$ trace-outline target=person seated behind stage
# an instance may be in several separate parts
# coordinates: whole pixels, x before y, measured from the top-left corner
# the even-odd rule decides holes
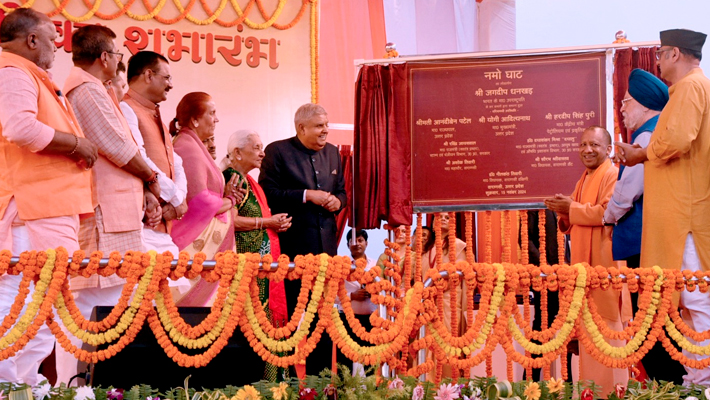
[[[455,300],[457,305],[458,325],[452,327],[452,304],[451,291],[447,288],[443,293],[444,317],[443,321],[445,325],[454,335],[458,335],[465,330],[466,323],[465,318],[465,297],[463,279],[460,278]],[[458,238],[455,239],[455,254],[450,255],[449,234],[449,229],[456,229],[455,225],[450,227],[450,218],[448,213],[438,213],[435,218],[440,218],[441,224],[442,246],[442,263],[454,263],[467,260],[465,251],[466,243]],[[436,245],[433,245],[431,249],[427,252],[426,257],[422,255],[422,277],[425,279],[426,274],[430,269],[438,266]],[[443,377],[448,377],[452,376],[452,369],[451,365],[445,364],[443,367]],[[428,374],[427,379],[433,379],[433,374]]]
[[[405,225],[401,225],[393,229],[394,243],[399,246],[395,253],[399,258],[399,265],[402,266],[404,262],[405,253],[406,249],[406,243],[407,235],[409,235],[410,226]],[[387,253],[382,253],[378,258],[376,265],[380,267],[384,273],[385,267],[385,262],[388,258]]]
[[[422,260],[428,257],[435,244],[435,237],[431,227],[425,225],[421,227],[422,229],[422,245],[421,258]],[[412,251],[411,254],[412,259],[411,264],[411,284],[414,284],[417,280],[416,272],[417,234],[417,227],[411,237],[411,247]],[[421,278],[425,278],[423,272]]]
[[[217,161],[217,154],[216,149],[215,138],[216,137],[212,136],[208,138],[202,141],[202,142],[207,149],[213,160]]]
[[[162,121],[159,104],[167,99],[167,93],[173,88],[168,61],[163,55],[148,51],[139,51],[128,60],[127,77],[129,89],[120,105],[144,160],[157,174],[160,187],[160,196],[163,211],[161,221],[156,227],[144,226],[143,231],[144,244],[147,250],[155,250],[160,253],[170,251],[176,258],[179,251],[178,247],[174,244],[169,233],[174,220],[182,217],[187,210],[186,196],[187,192],[187,182],[182,160],[173,150],[172,141],[167,128]]]
[[[111,89],[112,88],[117,100],[119,103],[122,101],[125,94],[128,89],[126,78],[126,67],[124,61],[119,61],[116,72],[116,76],[110,80]]]
[[[188,209],[182,218],[174,221],[170,235],[179,249],[193,256],[199,252],[204,253],[208,259],[213,259],[217,253],[234,249],[234,228],[230,210],[244,198],[244,192],[236,188],[237,177],[233,177],[226,185],[221,172],[202,141],[214,136],[216,124],[219,120],[217,116],[215,103],[206,92],[192,92],[184,96],[177,106],[175,119],[170,123],[170,132],[174,137],[174,150],[189,167],[185,171],[187,178],[187,199]],[[204,306],[210,304],[211,298],[218,286],[200,279],[185,297],[180,301],[180,305]]]
[[[345,286],[350,298],[354,314],[358,317],[364,327],[369,331],[372,327],[369,321],[369,315],[376,310],[376,306],[370,299],[370,294],[359,282],[345,281]],[[364,271],[368,271],[377,264],[376,262],[365,254],[368,244],[368,233],[364,230],[357,230],[356,239],[352,239],[352,229],[347,233],[346,237],[353,261],[353,265],[359,258],[368,261]]]
[[[142,230],[145,208],[148,224],[158,224],[162,211],[157,199],[161,195],[155,172],[143,160],[111,89],[104,83],[115,77],[117,66],[122,56],[115,42],[116,34],[106,26],[88,25],[76,30],[72,36],[72,59],[74,64],[64,85],[64,91],[83,132],[99,148],[99,157],[93,170],[92,179],[97,201],[93,216],[82,217],[79,236],[81,248],[88,253],[99,250],[107,257],[110,252],[143,251]],[[96,305],[114,306],[120,299],[125,279],[115,276],[102,277],[95,275],[87,278],[78,276],[70,278],[70,286],[76,304],[84,317],[89,318]],[[61,348],[56,348],[58,381],[68,383],[77,372],[77,361],[73,354]],[[72,344],[80,348],[83,341],[69,334]]]
[[[344,283],[349,296],[351,306],[355,317],[365,330],[369,332],[373,328],[370,319],[370,315],[377,310],[377,306],[370,300],[371,295],[360,282],[346,280]],[[368,245],[368,233],[364,230],[357,230],[356,239],[352,238],[352,229],[347,233],[346,238],[351,255],[353,266],[358,259],[364,259],[367,263],[364,271],[368,271],[377,264],[374,260],[366,256],[365,252]],[[370,343],[359,338],[355,333],[346,319],[339,296],[336,300],[336,305],[340,313],[344,324],[349,336],[353,338],[355,342],[361,345],[370,345]],[[353,375],[357,374],[361,376],[365,375],[364,366],[359,363],[354,363],[345,357],[342,352],[338,351],[337,361],[351,369]]]
[[[263,256],[270,253],[275,262],[281,254],[278,233],[287,230],[291,225],[291,218],[286,214],[271,215],[264,192],[258,182],[250,176],[249,172],[260,167],[264,156],[263,145],[257,132],[249,130],[239,130],[229,137],[227,155],[220,163],[224,179],[245,193],[244,198],[231,209],[237,253],[257,253]],[[268,305],[268,311],[275,326],[284,326],[288,319],[284,286],[283,281],[276,282],[258,278],[258,282],[261,302]],[[266,364],[264,378],[270,381],[274,381],[283,374],[274,365]]]
[[[431,227],[424,225],[422,228],[422,256],[427,253],[431,251],[435,243],[435,239],[433,231]],[[416,228],[412,237],[412,251],[415,252],[417,251],[417,244],[416,240],[417,232]]]
[[[98,156],[97,147],[83,135],[71,109],[64,105],[65,100],[47,72],[54,62],[56,33],[55,26],[46,15],[28,8],[19,8],[4,17],[0,26],[0,152],[0,248],[11,250],[14,256],[29,250],[45,251],[50,248],[64,247],[70,254],[79,249],[78,234],[80,224],[79,215],[93,213],[91,178],[90,170]],[[38,373],[39,365],[52,351],[55,341],[47,326],[42,324],[35,336],[17,354],[0,362],[0,381],[37,385],[46,378]],[[9,316],[22,281],[21,275],[3,274],[0,278],[0,315]],[[28,297],[32,297],[35,285],[30,281]]]
[[[590,126],[583,131],[580,139],[579,150],[580,158],[586,169],[577,183],[571,196],[560,194],[545,200],[545,206],[559,215],[558,228],[565,234],[570,233],[571,251],[570,264],[587,263],[592,266],[612,267],[612,256],[611,227],[603,224],[603,216],[614,189],[619,170],[608,160],[612,149],[611,137],[606,129],[598,126]],[[601,392],[603,397],[612,391],[617,383],[626,384],[629,370],[608,368],[594,359],[580,341],[580,380],[591,380],[602,387]],[[620,291],[609,288],[608,290],[594,290],[591,296],[602,318],[612,330],[619,331],[623,329],[622,310],[622,297]],[[617,346],[625,344],[620,340],[611,340],[611,344]],[[623,299],[625,307],[630,299]]]
[[[440,218],[441,224],[442,246],[442,262],[455,264],[458,261],[466,261],[466,256],[465,251],[466,243],[458,238],[455,239],[455,255],[450,256],[449,251],[450,249],[449,240],[450,218],[448,213],[439,213],[436,217]],[[426,257],[422,256],[422,277],[424,278],[428,270],[437,266],[437,249],[435,245],[432,245],[432,248],[427,252]],[[450,291],[444,291],[444,322],[448,329],[452,329],[451,324],[451,306]],[[463,299],[461,296],[463,290],[457,290],[458,298],[457,302],[459,311],[460,311],[459,320],[462,324],[464,312],[461,307]],[[461,329],[461,325],[453,331],[455,334]],[[457,229],[454,225],[451,229]]]

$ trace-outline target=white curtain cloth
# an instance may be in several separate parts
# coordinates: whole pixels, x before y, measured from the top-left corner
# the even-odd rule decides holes
[[[480,3],[473,0],[383,0],[387,41],[395,43],[401,56],[414,55],[439,54],[482,51],[511,50],[516,49],[516,25],[515,0],[484,0]]]

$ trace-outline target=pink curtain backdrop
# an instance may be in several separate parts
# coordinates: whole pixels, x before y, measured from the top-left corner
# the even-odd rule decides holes
[[[385,54],[385,27],[382,0],[352,1],[332,1],[321,1],[320,34],[320,78],[319,103],[325,107],[329,114],[330,124],[353,124],[354,112],[355,80],[358,75],[353,60],[380,58]],[[353,143],[352,130],[342,130],[330,129],[328,141],[336,145]]]

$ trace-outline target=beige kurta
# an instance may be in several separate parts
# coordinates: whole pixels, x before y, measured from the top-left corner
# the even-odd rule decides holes
[[[705,76],[700,68],[696,68],[669,88],[670,99],[661,114],[647,150],[648,160],[645,164],[645,186],[641,258],[641,267],[657,265],[663,268],[681,269],[684,246],[688,233],[692,233],[702,268],[706,271],[710,268],[710,80]]]
[[[570,233],[571,251],[571,264],[586,262],[593,266],[611,267],[613,262],[611,237],[612,227],[602,225],[602,218],[612,194],[618,175],[618,169],[608,160],[593,173],[582,177],[578,182],[571,197],[574,201],[570,208],[569,223],[561,218],[558,224],[563,233]],[[604,396],[614,389],[614,384],[619,383],[626,384],[629,372],[625,369],[609,369],[591,357],[580,341],[580,354],[581,362],[580,379],[591,380],[602,387],[601,394]],[[621,293],[610,289],[605,291],[597,290],[591,294],[600,314],[610,328],[618,331],[623,329],[621,314]],[[624,341],[609,341],[616,346],[624,345]]]

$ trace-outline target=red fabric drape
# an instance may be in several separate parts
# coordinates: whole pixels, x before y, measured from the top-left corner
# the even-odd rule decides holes
[[[341,164],[343,169],[347,199],[347,203],[336,217],[337,231],[337,242],[340,243],[343,233],[352,213],[352,184],[353,180],[352,171],[352,147],[349,145],[339,145]]]
[[[360,71],[356,86],[354,139],[355,167],[358,177],[355,183],[355,225],[359,229],[369,229],[378,228],[383,220],[392,225],[410,225],[412,219],[410,157],[411,150],[408,123],[408,68],[406,64],[391,64],[389,65],[365,65]]]
[[[655,57],[656,51],[656,47],[646,47],[637,49],[628,48],[617,49],[614,60],[614,73],[613,77],[614,91],[614,113],[615,137],[619,137],[623,138],[625,142],[629,142],[631,138],[631,132],[628,132],[623,123],[623,117],[620,110],[623,99],[628,88],[628,79],[630,74],[633,69],[638,68],[645,70],[660,78],[660,74],[657,65]]]

